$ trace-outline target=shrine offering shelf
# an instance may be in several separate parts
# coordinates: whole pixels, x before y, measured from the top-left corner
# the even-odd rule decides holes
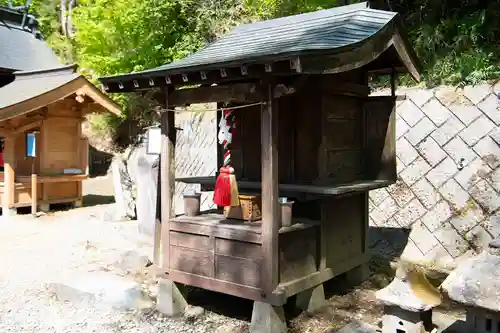
[[[170,231],[212,236],[220,238],[231,239],[260,244],[261,242],[262,224],[261,220],[250,222],[240,220],[224,218],[224,215],[210,211],[203,212],[198,216],[190,217],[181,215],[169,220],[169,229]],[[320,221],[316,221],[303,218],[293,218],[293,224],[288,227],[281,227],[278,233],[283,234],[295,231],[306,229],[320,225]]]
[[[341,195],[356,192],[364,192],[388,186],[395,182],[392,180],[366,180],[349,183],[336,185],[330,185],[298,184],[279,184],[279,190],[284,192],[297,193],[303,193],[323,195]],[[199,184],[202,186],[202,190],[208,191],[213,190],[216,181],[216,177],[212,176],[206,176],[204,177],[199,177],[177,178],[176,181],[189,184]],[[261,190],[261,182],[252,181],[238,180],[238,186],[240,189],[255,190]]]

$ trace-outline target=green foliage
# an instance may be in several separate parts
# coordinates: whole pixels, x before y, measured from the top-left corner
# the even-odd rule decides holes
[[[500,13],[500,2],[496,0],[465,0],[461,1],[413,0],[396,0],[393,8],[402,14],[405,28],[408,32],[411,41],[422,63],[424,72],[424,79],[428,85],[449,84],[473,84],[486,80],[496,78],[500,75],[500,43],[500,25],[497,20]]]
[[[91,69],[98,75],[106,75],[136,71],[158,66],[183,57],[192,52],[200,46],[200,41],[192,36],[193,26],[188,14],[189,6],[180,1],[140,0],[83,0],[74,11],[73,20],[77,32],[74,39],[74,43],[76,50],[76,59],[82,67]]]

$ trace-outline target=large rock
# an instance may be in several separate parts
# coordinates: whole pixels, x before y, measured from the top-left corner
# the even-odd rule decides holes
[[[147,297],[143,294],[139,285],[135,282],[109,273],[99,272],[90,272],[67,277],[60,281],[50,283],[48,287],[49,291],[54,293],[59,300],[76,304],[80,304],[98,306],[109,306],[116,309],[125,310],[136,310],[145,307],[145,303],[149,303]]]
[[[120,255],[120,257],[115,264],[115,268],[125,273],[129,273],[134,274],[143,271],[147,267],[151,265],[151,261],[149,260],[148,256],[141,254],[135,251],[126,251]]]
[[[442,287],[449,297],[455,301],[471,307],[477,307],[496,312],[500,311],[500,238],[490,243],[489,249],[484,251],[475,258],[469,260],[461,265],[449,275],[447,279],[443,282]]]
[[[136,188],[136,200],[135,205],[137,213],[137,218],[140,232],[150,236],[154,236],[157,205],[157,191],[159,159],[157,155],[147,154],[146,144],[143,144],[133,149],[127,161],[127,167],[130,177]]]
[[[125,163],[121,156],[117,156],[112,160],[111,166],[115,200],[116,204],[116,213],[113,219],[118,220],[135,219],[135,204],[133,196],[133,184],[128,173],[126,164]]]

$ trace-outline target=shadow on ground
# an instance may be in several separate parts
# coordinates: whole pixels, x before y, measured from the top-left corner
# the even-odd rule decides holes
[[[88,194],[83,197],[83,205],[84,207],[88,207],[100,205],[107,204],[115,203],[115,199],[114,196],[106,195],[105,195]]]
[[[112,161],[113,155],[103,152],[98,150],[92,146],[89,146],[89,173],[91,177],[102,176],[106,175],[109,169],[110,165]]]

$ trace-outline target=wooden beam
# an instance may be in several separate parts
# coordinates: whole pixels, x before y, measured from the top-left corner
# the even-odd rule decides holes
[[[15,134],[19,134],[24,132],[41,126],[43,120],[40,119],[35,121],[21,126],[15,129],[13,133]]]
[[[239,83],[237,84],[218,86],[204,86],[196,88],[178,90],[172,93],[171,97],[169,99],[169,106],[182,106],[190,104],[217,102],[255,102],[263,100],[263,94],[258,90],[257,85],[250,83]]]
[[[176,139],[175,116],[175,112],[163,112],[161,115],[161,144],[160,165],[161,181],[160,185],[161,195],[161,226],[155,228],[155,239],[157,243],[161,242],[162,251],[163,253],[162,264],[164,269],[168,270],[170,266],[169,220],[174,216],[173,207],[173,197],[175,190],[175,145]],[[169,108],[170,104],[168,87],[165,91],[165,107]],[[159,244],[155,245],[156,259],[159,260]],[[165,237],[160,236],[165,235]]]
[[[359,265],[367,263],[369,259],[369,254],[364,253],[355,257],[349,258],[336,264],[334,268],[328,268],[315,272],[303,277],[294,280],[279,284],[276,290],[281,290],[284,294],[285,298],[288,298],[297,294],[305,290],[308,290],[333,278],[351,270]]]
[[[0,136],[5,137],[13,135],[13,131],[10,129],[4,128],[0,128]]]
[[[328,86],[322,89],[325,94],[334,95],[341,95],[359,97],[367,97],[370,93],[370,88],[366,85],[359,84],[355,83],[345,82],[339,82],[339,84],[334,86]]]
[[[262,236],[263,266],[262,273],[264,292],[269,294],[277,287],[279,280],[279,269],[278,265],[279,261],[278,250],[278,233],[280,228],[278,196],[278,153],[277,149],[278,131],[278,111],[274,102],[273,93],[274,85],[269,83],[264,83],[267,85],[268,97],[267,103],[262,105],[261,112],[261,134],[262,188]]]
[[[175,282],[197,287],[209,290],[227,294],[255,301],[262,301],[277,306],[281,306],[286,303],[286,299],[282,290],[277,290],[264,296],[261,289],[216,279],[174,270],[171,270],[168,278]]]
[[[4,156],[3,154],[4,162],[4,190],[2,200],[2,205],[3,215],[8,215],[8,210],[14,206],[15,179],[15,136],[8,136],[4,138]]]

